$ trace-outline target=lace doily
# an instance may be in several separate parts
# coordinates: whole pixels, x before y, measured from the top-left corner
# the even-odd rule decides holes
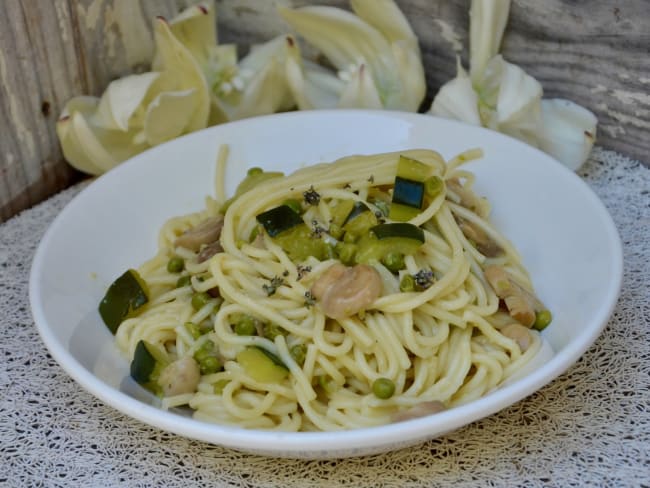
[[[610,322],[598,340],[568,372],[528,398],[492,416],[425,444],[385,454],[334,461],[280,460],[249,455],[169,434],[134,420],[101,403],[71,380],[48,354],[34,326],[28,303],[28,271],[36,246],[49,223],[84,185],[77,185],[0,225],[0,435],[0,486],[164,486],[168,488],[194,486],[310,486],[401,487],[434,486],[474,487],[479,486],[617,486],[650,487],[650,170],[639,163],[598,148],[580,173],[608,207],[624,242],[625,269],[622,294]]]

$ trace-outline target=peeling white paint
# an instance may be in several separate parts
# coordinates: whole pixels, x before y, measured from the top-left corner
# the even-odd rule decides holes
[[[100,17],[102,4],[103,4],[104,0],[94,0],[89,6],[87,11],[84,10],[82,5],[78,4],[79,14],[80,12],[80,17],[85,18],[85,25],[88,30],[93,30],[97,27],[97,23]]]
[[[61,36],[61,40],[65,43],[69,40],[69,34],[68,30],[69,24],[69,19],[66,11],[62,2],[54,2],[54,7],[56,12],[59,30]]]
[[[111,59],[115,58],[116,52],[116,45],[117,36],[113,27],[117,25],[115,20],[113,8],[109,5],[105,8],[104,17],[103,29],[104,39],[104,45],[106,56]]]
[[[626,132],[624,128],[620,126],[603,125],[599,126],[599,131],[606,134],[612,138],[616,139],[620,136],[625,136]]]
[[[640,103],[646,105],[650,106],[650,94],[641,92],[636,92],[614,89],[616,90],[612,90],[612,95],[622,103],[627,105]]]
[[[101,10],[104,2],[104,0],[94,0],[91,4],[88,9],[88,16],[86,25],[90,28],[92,28],[88,26],[96,27],[101,14]]]
[[[631,115],[611,109],[610,109],[608,105],[604,103],[596,104],[596,109],[600,111],[605,113],[617,121],[623,124],[640,128],[645,129],[650,129],[650,120],[641,120]],[[623,132],[625,132],[623,128],[624,127],[620,127]]]
[[[596,86],[591,88],[591,93],[595,94],[607,92],[608,90],[608,88],[606,86],[602,85],[598,85]]]
[[[639,79],[640,83],[645,84],[650,84],[650,78],[640,77]]]
[[[441,35],[443,39],[451,44],[452,48],[455,52],[461,52],[463,48],[463,45],[461,41],[461,36],[455,32],[452,26],[444,21],[439,19],[435,19],[435,21],[439,26],[441,30]]]
[[[7,68],[7,61],[5,58],[5,51],[0,50],[0,82],[1,86],[5,87],[5,102],[9,109],[9,118],[12,122],[15,134],[21,146],[21,157],[27,161],[34,161],[37,156],[37,149],[33,133],[28,124],[26,125],[24,104],[21,104],[16,94],[21,92],[14,87]],[[7,168],[15,161],[9,158]]]
[[[650,119],[650,110],[644,109],[637,109],[634,111],[634,115],[641,118],[646,118]]]
[[[623,124],[636,127],[647,130],[650,130],[650,121],[642,120],[628,114],[612,110],[611,110],[606,113],[619,122]]]

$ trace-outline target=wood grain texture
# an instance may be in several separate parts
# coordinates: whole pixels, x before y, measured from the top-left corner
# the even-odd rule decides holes
[[[128,73],[144,71],[153,48],[150,26],[155,15],[172,16],[194,0],[4,0],[0,23],[0,159],[0,221],[62,189],[81,177],[63,161],[55,132],[55,121],[66,100],[76,95],[86,94],[99,95],[111,80]],[[505,59],[520,65],[542,83],[546,96],[568,98],[592,110],[599,118],[598,144],[650,164],[650,45],[650,0],[543,0],[514,0],[502,50]],[[396,0],[410,21],[420,40],[429,88],[425,108],[440,86],[455,75],[457,53],[467,66],[468,0]],[[249,45],[267,40],[286,31],[287,27],[275,12],[276,6],[329,5],[348,8],[348,0],[217,0],[219,37],[221,42],[236,42],[245,51]]]
[[[55,130],[55,122],[66,101],[76,95],[101,93],[109,81],[126,73],[143,69],[142,59],[125,49],[120,28],[126,28],[129,19],[134,20],[133,12],[141,9],[141,19],[151,19],[157,15],[173,15],[188,2],[184,0],[164,0],[139,2],[131,0],[4,0],[0,17],[0,158],[0,222],[60,190],[82,177],[63,161]],[[146,36],[151,39],[150,20],[145,21]],[[116,8],[121,5],[125,11],[120,18]],[[129,11],[127,1],[138,8]]]

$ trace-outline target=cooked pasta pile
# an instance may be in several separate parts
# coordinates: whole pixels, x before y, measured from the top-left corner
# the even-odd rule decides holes
[[[537,331],[548,313],[534,297],[530,280],[514,247],[490,224],[488,202],[471,191],[475,176],[459,168],[463,162],[480,157],[480,150],[467,151],[447,163],[432,150],[409,150],[396,153],[346,157],[335,162],[306,167],[286,177],[251,169],[237,196],[225,202],[221,188],[199,213],[170,219],[160,233],[158,254],[136,270],[147,288],[148,303],[119,324],[116,341],[131,360],[144,342],[156,363],[147,386],[160,395],[165,408],[189,405],[197,419],[252,428],[297,431],[326,431],[373,426],[429,414],[479,398],[499,386],[538,352],[542,341]],[[397,200],[396,174],[406,171],[406,188],[426,188],[420,209]],[[213,222],[219,233],[214,243],[186,242],[185,238]],[[534,308],[533,318],[518,315],[523,304]],[[424,171],[420,186],[409,168]],[[287,231],[285,215],[300,217]]]

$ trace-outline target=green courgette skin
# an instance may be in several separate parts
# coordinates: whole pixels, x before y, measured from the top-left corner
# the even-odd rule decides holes
[[[108,289],[98,308],[101,318],[112,333],[115,334],[119,326],[123,320],[131,315],[149,301],[149,295],[146,284],[135,270],[129,269],[113,282]]]
[[[143,386],[148,384],[151,380],[152,374],[156,365],[156,361],[154,357],[150,352],[145,341],[140,340],[136,347],[133,359],[130,366],[130,375],[136,382]]]
[[[288,370],[287,366],[284,363],[278,356],[262,347],[258,346],[252,346],[259,350],[266,356],[276,365]]]
[[[418,211],[422,209],[423,203],[424,201],[425,187],[424,183],[404,178],[397,176],[395,179],[392,202],[414,208]]]
[[[357,201],[354,204],[351,210],[344,220],[342,225],[345,226],[349,222],[364,212],[370,211],[369,207],[365,203]]]
[[[420,228],[412,224],[403,222],[398,222],[394,223],[386,223],[377,225],[369,230],[380,240],[388,238],[399,238],[416,240],[423,244],[425,240],[424,231]]]
[[[303,223],[302,217],[288,205],[280,205],[257,215],[256,220],[262,225],[269,236],[274,237],[285,231]]]

